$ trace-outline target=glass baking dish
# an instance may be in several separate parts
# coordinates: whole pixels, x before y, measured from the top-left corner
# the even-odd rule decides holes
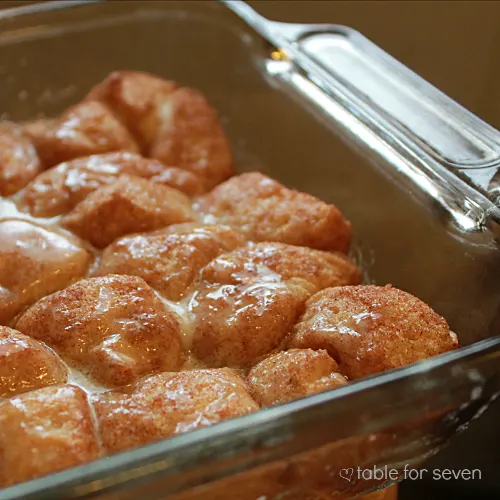
[[[392,484],[435,452],[485,410],[500,390],[500,251],[498,243],[500,212],[495,187],[500,148],[499,134],[391,58],[353,30],[339,26],[286,25],[265,20],[241,2],[53,2],[0,11],[0,98],[2,117],[18,121],[56,114],[85,95],[90,87],[114,69],[133,69],[154,73],[202,90],[219,112],[233,147],[239,171],[260,170],[288,185],[335,203],[353,224],[355,240],[353,254],[363,270],[366,282],[390,283],[423,299],[445,317],[462,342],[461,350],[353,383],[347,386],[130,451],[3,490],[0,499],[71,498],[134,499],[140,498],[217,499],[297,499],[346,498]],[[386,467],[399,475],[370,480],[358,479],[349,470]]]

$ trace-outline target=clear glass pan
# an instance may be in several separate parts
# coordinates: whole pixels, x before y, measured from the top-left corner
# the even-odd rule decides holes
[[[223,4],[208,2],[114,2],[49,4],[0,12],[0,113],[13,120],[27,120],[40,114],[52,116],[84,96],[89,87],[113,70],[125,68],[152,72],[202,90],[219,111],[233,146],[239,170],[261,170],[285,183],[336,204],[352,222],[355,235],[354,253],[369,280],[379,284],[391,283],[422,298],[447,319],[464,346],[459,351],[351,384],[342,388],[111,457],[0,491],[0,499],[69,498],[135,499],[139,498],[290,499],[320,498],[319,491],[341,496],[352,496],[390,483],[375,481],[347,481],[339,476],[341,468],[416,465],[443,445],[483,410],[500,389],[500,251],[495,235],[495,206],[487,195],[454,176],[455,165],[436,165],[438,154],[421,155],[413,161],[416,149],[398,147],[419,142],[407,127],[382,128],[382,122],[368,121],[381,110],[355,107],[358,101],[341,100],[334,91],[334,78],[303,60],[307,47],[319,54],[322,47],[313,44],[302,47],[286,39],[278,48],[264,30],[256,31]],[[486,146],[479,154],[496,154],[495,131],[479,128],[474,143]],[[462,114],[451,131],[454,137],[468,137]],[[439,135],[442,158],[448,158],[444,147],[453,149],[443,133]],[[470,150],[462,144],[459,160]]]

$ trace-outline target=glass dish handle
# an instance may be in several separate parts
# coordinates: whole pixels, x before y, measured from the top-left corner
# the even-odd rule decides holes
[[[223,2],[278,48],[333,100],[364,124],[366,128],[384,141],[402,158],[427,177],[427,191],[432,194],[438,191],[441,203],[451,211],[460,212],[459,217],[470,215],[474,225],[481,225],[486,217],[492,216],[499,220],[500,212],[500,184],[496,187],[497,172],[500,168],[500,132],[489,125],[454,101],[353,29],[336,25],[302,25],[270,21],[256,12],[244,2],[228,0]],[[458,210],[452,197],[466,203]]]

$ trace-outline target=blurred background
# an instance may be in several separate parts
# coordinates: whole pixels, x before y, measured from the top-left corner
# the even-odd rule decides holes
[[[467,108],[500,130],[500,66],[497,61],[500,50],[500,2],[486,1],[410,1],[406,0],[392,1],[335,1],[259,0],[248,2],[265,16],[274,20],[307,23],[335,23],[353,27]],[[432,474],[428,474],[426,479],[404,482],[400,489],[400,500],[483,499],[500,498],[500,399],[482,418],[472,423],[467,431],[457,438],[444,450],[425,465],[426,469],[481,469],[481,481],[432,481]],[[0,9],[34,2],[13,2],[1,0]]]

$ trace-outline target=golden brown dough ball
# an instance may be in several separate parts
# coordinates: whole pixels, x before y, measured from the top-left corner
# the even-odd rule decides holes
[[[0,196],[8,196],[18,191],[31,181],[41,170],[41,165],[35,148],[30,140],[22,131],[22,129],[14,124],[6,123],[0,124]]]
[[[71,210],[88,195],[100,187],[116,181],[118,177],[124,174],[136,175],[174,188],[184,192],[190,196],[198,195],[202,191],[200,181],[194,174],[174,167],[167,167],[157,160],[144,158],[137,154],[124,152],[117,152],[78,158],[66,162],[44,172],[29,183],[19,196],[19,204],[22,209],[27,210],[36,217],[51,217],[67,213]]]
[[[252,172],[233,177],[214,189],[200,200],[199,207],[200,211],[214,217],[221,223],[240,228],[248,239],[258,241],[274,241],[324,250],[348,252],[351,236],[350,224],[336,207],[326,203],[311,195],[286,188],[278,182],[258,172]]]
[[[67,369],[60,359],[51,349],[39,342],[24,335],[17,331],[7,327],[0,326],[0,398],[7,397],[47,386],[63,383],[67,381]]]
[[[85,392],[77,387],[69,385],[48,387],[14,397],[0,404],[0,467],[0,486],[7,486],[85,463],[100,456],[99,446],[93,426],[91,413]]]
[[[167,164],[176,166],[194,173],[199,176],[206,191],[230,177],[234,172],[232,158],[229,145],[215,111],[201,93],[193,89],[179,87],[176,83],[145,73],[129,71],[117,71],[109,75],[106,79],[91,90],[86,99],[104,102],[134,134],[146,155],[155,157]]]
[[[310,283],[295,279],[284,281],[275,275],[269,275],[244,280],[238,284],[203,283],[190,299],[189,308],[194,318],[194,331],[192,341],[193,354],[209,366],[245,367],[277,347],[287,335],[304,309],[304,303],[310,294]]]
[[[162,123],[155,141],[150,151],[150,155],[168,164],[176,165],[196,174],[201,178],[206,192],[235,173],[229,144],[215,111],[201,93],[193,89],[187,88],[181,88],[173,92],[165,109]]]
[[[168,100],[174,90],[178,88],[178,84],[148,73],[124,70],[112,72],[101,82],[92,88],[86,98],[87,101],[100,101],[110,108],[121,121],[132,133],[140,145],[143,151],[147,152],[154,141],[163,120],[163,116],[168,112]]]
[[[138,152],[138,146],[125,127],[116,119],[108,108],[99,102],[83,102],[69,108],[57,119],[39,121],[24,126],[24,131],[32,140],[43,165],[47,168],[72,159],[78,157],[117,151]]]
[[[354,284],[358,284],[360,280],[360,274],[356,266],[343,253],[334,253],[316,250],[309,248],[273,242],[263,242],[239,248],[232,252],[219,257],[208,265],[203,271],[203,278],[209,281],[216,281],[222,283],[233,283],[239,280],[243,275],[252,276],[268,272],[277,274],[284,280],[299,278],[307,281],[313,285],[312,290],[317,291],[327,287]]]
[[[65,287],[85,274],[91,261],[91,255],[79,245],[75,238],[74,242],[61,235],[50,231],[26,221],[11,219],[0,221],[0,324],[9,324],[12,319],[25,308],[43,296]]]
[[[178,190],[134,176],[123,175],[115,181],[92,192],[68,214],[62,218],[61,224],[65,227],[79,236],[89,241],[98,248],[102,248],[108,245],[116,239],[127,234],[154,230],[173,224],[192,220],[193,216],[190,199]]]
[[[458,340],[455,334],[451,332],[446,321],[423,302],[410,294],[389,286],[360,285],[325,289],[311,297],[307,303],[305,312],[300,321],[296,326],[288,342],[289,347],[320,349],[325,349],[339,363],[340,371],[350,379],[355,379],[405,365],[450,351],[458,347]]]
[[[117,386],[131,383],[141,376],[160,371],[174,371],[180,368],[184,358],[181,342],[181,333],[176,315],[165,307],[152,290],[142,279],[137,277],[112,275],[107,277],[82,280],[67,288],[42,299],[21,316],[17,323],[18,330],[49,345],[71,363],[98,382],[110,386]]]
[[[260,362],[251,369],[247,378],[247,383],[251,394],[260,406],[272,406],[308,396],[319,392],[323,392],[346,384],[347,382],[344,376],[338,373],[338,365],[328,354],[325,350],[314,351],[310,349],[293,349],[273,354]]]
[[[279,346],[302,312],[304,303],[310,292],[299,284],[278,281],[274,283],[265,282],[256,278],[240,285],[209,285],[194,293],[190,305],[190,310],[194,317],[194,331],[192,339],[192,350],[195,356],[208,366],[246,367],[262,356]]]
[[[255,412],[260,409],[248,392],[244,382],[232,369],[223,369],[183,371],[179,373],[164,373],[153,376],[140,382],[127,392],[112,391],[94,395],[92,399],[98,422],[103,446],[110,453],[141,445],[167,437],[215,424],[221,421]]]
[[[99,276],[110,274],[124,274],[140,276],[151,286],[157,290],[166,298],[172,300],[179,300],[197,277],[200,269],[220,254],[231,250],[243,244],[245,240],[238,232],[227,226],[217,225],[208,225],[182,224],[171,226],[165,231],[161,230],[152,234],[141,234],[119,239],[105,249],[94,275]],[[179,233],[174,229],[180,226]]]
[[[303,310],[305,300],[319,289],[328,286],[359,282],[359,274],[355,266],[345,256],[279,243],[260,243],[247,246],[219,256],[202,269],[200,286],[191,299],[190,306],[195,319],[193,342],[193,353],[211,366],[246,366],[277,347],[288,333]]]

